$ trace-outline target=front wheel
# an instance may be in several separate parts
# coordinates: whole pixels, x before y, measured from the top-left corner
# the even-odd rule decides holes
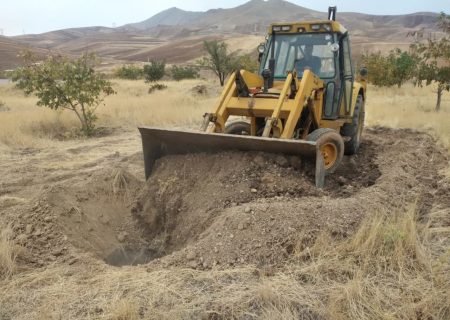
[[[244,121],[236,121],[238,122],[233,122],[225,126],[225,133],[227,134],[240,135],[250,135],[251,131],[251,127],[249,123]]]
[[[306,137],[306,140],[309,141],[316,142],[324,160],[325,174],[329,174],[334,172],[340,164],[342,160],[344,153],[344,142],[340,134],[336,131],[332,129],[328,128],[320,128],[315,130]]]
[[[358,150],[360,145],[362,133],[364,125],[365,112],[364,105],[364,101],[362,95],[358,95],[356,103],[352,120],[352,123],[348,124],[344,124],[341,129],[341,135],[349,138],[349,140],[345,142],[345,155],[351,155],[355,154]]]

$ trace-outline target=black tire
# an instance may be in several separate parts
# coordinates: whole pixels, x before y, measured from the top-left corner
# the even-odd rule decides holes
[[[306,140],[316,142],[321,152],[324,157],[325,170],[325,174],[329,174],[334,172],[340,164],[342,160],[344,153],[344,142],[341,136],[337,131],[330,128],[320,128],[310,133],[306,138]]]
[[[341,135],[350,138],[349,140],[345,142],[345,155],[351,155],[355,154],[358,150],[361,142],[362,131],[364,126],[365,110],[364,105],[364,101],[362,95],[358,95],[353,116],[351,124],[344,124],[341,129]]]
[[[238,122],[233,122],[225,126],[225,133],[229,134],[238,135],[250,135],[251,131],[251,126],[248,122],[242,121],[236,121]]]

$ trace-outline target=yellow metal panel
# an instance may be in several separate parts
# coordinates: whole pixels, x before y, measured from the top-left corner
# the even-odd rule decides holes
[[[244,81],[249,88],[260,87],[261,87],[264,85],[264,81],[262,77],[257,74],[244,70],[240,70],[240,73]]]
[[[231,97],[226,107],[227,107],[229,115],[242,116],[268,117],[272,116],[277,100],[278,99],[260,98],[253,98]],[[286,119],[295,106],[294,104],[294,100],[288,99],[283,104],[281,108],[279,118]],[[249,107],[250,104],[253,107]]]
[[[311,98],[312,91],[319,88],[323,88],[323,81],[318,78],[311,70],[305,70],[297,92],[296,96],[294,100],[294,106],[286,121],[285,126],[281,138],[288,139],[292,139],[294,131],[306,101],[310,96]]]
[[[330,128],[338,131],[338,133],[340,129],[346,121],[343,119],[339,119],[337,120],[320,120],[319,122],[319,126],[325,128]]]
[[[328,32],[323,29],[316,31],[311,29],[311,24],[327,24],[331,26],[331,32],[337,32],[343,34],[347,32],[346,28],[342,26],[339,22],[327,20],[310,20],[312,21],[296,22],[284,22],[274,23],[269,26],[268,30],[268,34],[272,34],[272,28],[275,26],[291,26],[290,31],[279,31],[276,33],[298,33],[299,28],[303,28],[307,32],[321,33]]]

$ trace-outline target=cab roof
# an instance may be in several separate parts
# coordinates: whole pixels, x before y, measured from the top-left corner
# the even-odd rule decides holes
[[[338,22],[330,20],[310,20],[312,21],[296,22],[287,22],[273,23],[269,26],[268,31],[269,36],[275,31],[275,33],[285,33],[283,34],[292,33],[297,33],[302,32],[309,33],[318,32],[316,33],[332,32],[336,32],[342,34],[346,34],[347,30],[343,25]]]

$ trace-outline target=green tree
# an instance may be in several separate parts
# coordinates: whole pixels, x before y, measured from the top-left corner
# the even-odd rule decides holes
[[[388,61],[391,68],[391,74],[389,75],[391,78],[393,83],[397,85],[400,88],[406,81],[411,80],[414,76],[416,69],[417,69],[418,57],[412,53],[400,50],[398,48],[391,51],[388,56]]]
[[[416,84],[420,86],[424,84],[428,86],[433,83],[437,83],[437,97],[435,110],[440,111],[442,96],[444,91],[450,91],[450,16],[442,12],[437,24],[446,34],[445,36],[439,39],[435,39],[429,38],[426,43],[413,44],[411,47],[418,55],[420,60],[418,70],[416,76]]]
[[[362,63],[368,68],[369,72],[368,81],[377,86],[391,86],[396,85],[400,87],[407,81],[412,79],[414,76],[417,68],[418,58],[414,53],[400,50],[399,48],[392,50],[387,55],[383,55],[381,52],[366,54],[362,56]]]
[[[143,71],[146,82],[155,82],[161,79],[162,79],[165,74],[165,65],[166,65],[165,61],[152,60],[150,63],[145,65]]]
[[[234,69],[243,69],[252,72],[257,72],[259,65],[257,59],[248,54],[244,54],[244,55],[235,56]]]
[[[225,79],[234,69],[234,55],[228,52],[228,47],[226,43],[222,41],[213,40],[211,41],[204,41],[203,46],[207,54],[207,56],[200,60],[200,64],[210,69],[216,74],[219,79],[221,86],[223,86]]]
[[[54,110],[62,109],[66,109],[75,113],[81,124],[81,129],[84,134],[88,136],[92,135],[95,131],[95,122],[97,119],[95,112],[97,108],[103,101],[105,97],[115,93],[110,82],[106,80],[104,74],[96,72],[94,68],[98,61],[94,54],[88,53],[75,60],[71,60],[66,57],[59,55],[51,55],[43,63],[36,63],[32,54],[28,52],[23,55],[26,65],[16,70],[13,75],[12,79],[18,88],[22,89],[26,95],[35,94],[38,98],[37,105],[47,107]]]

